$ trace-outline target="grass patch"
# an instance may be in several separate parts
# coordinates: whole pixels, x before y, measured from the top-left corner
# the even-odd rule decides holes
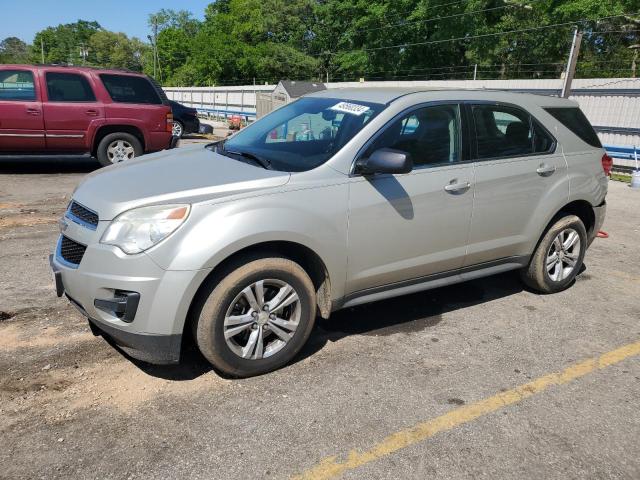
[[[632,176],[623,174],[617,173],[611,173],[611,177],[610,175],[611,180],[619,181],[627,183],[631,183],[631,177]]]

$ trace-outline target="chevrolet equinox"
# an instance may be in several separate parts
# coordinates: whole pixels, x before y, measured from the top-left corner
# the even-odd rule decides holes
[[[581,267],[586,250],[604,221],[608,174],[611,163],[595,133],[575,102],[554,97],[491,91],[362,88],[319,91],[278,109],[224,141],[149,154],[92,173],[78,186],[60,223],[62,232],[51,260],[58,296],[64,295],[87,317],[93,332],[109,338],[131,355],[153,363],[179,362],[184,337],[192,335],[201,353],[220,371],[239,378],[264,373],[286,365],[300,350],[312,332],[316,315],[326,318],[339,309],[517,269],[526,285],[541,293],[554,293],[570,286]]]

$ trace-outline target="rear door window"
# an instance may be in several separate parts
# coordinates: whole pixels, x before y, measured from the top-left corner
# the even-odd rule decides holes
[[[472,109],[476,132],[477,153],[479,158],[488,158],[518,156],[527,155],[533,153],[533,146],[530,116],[527,112],[512,107],[497,105],[474,105]]]
[[[0,70],[0,100],[25,101],[31,101],[36,100],[36,95],[33,76],[32,72],[23,70]]]
[[[78,74],[53,72],[46,72],[46,78],[48,99],[52,102],[92,102],[96,100],[94,93],[86,78],[82,75]]]
[[[101,74],[100,77],[112,100],[119,103],[152,104],[163,104],[162,100],[154,87],[146,78],[142,77],[128,75],[106,74]]]
[[[594,147],[601,148],[602,145],[595,131],[582,111],[576,107],[562,108],[546,108],[545,110],[580,138],[588,144]]]

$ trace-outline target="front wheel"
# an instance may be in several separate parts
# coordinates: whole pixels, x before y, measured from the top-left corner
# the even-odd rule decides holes
[[[527,286],[543,293],[554,293],[565,289],[572,283],[582,266],[587,244],[587,236],[585,227],[582,221],[575,215],[567,215],[556,221],[545,233],[531,259],[529,266],[522,271],[522,279]]]
[[[262,374],[284,366],[298,353],[309,337],[315,321],[316,307],[315,293],[312,281],[299,264],[284,258],[262,258],[237,268],[220,281],[210,292],[200,312],[195,329],[196,342],[200,350],[213,366],[226,374],[238,377],[247,377]]]

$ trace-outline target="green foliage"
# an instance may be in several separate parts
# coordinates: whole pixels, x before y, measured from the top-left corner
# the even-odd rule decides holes
[[[30,49],[30,58],[25,59],[25,45],[8,38],[0,46],[0,61],[40,61],[40,45],[43,40],[46,62],[82,63],[80,46],[88,46],[87,64],[154,72],[154,41],[157,45],[156,75],[163,84],[177,86],[276,82],[280,79],[336,80],[379,79],[471,79],[476,65],[478,78],[558,78],[564,70],[575,25],[584,33],[576,77],[628,77],[640,74],[640,6],[637,0],[254,0],[215,0],[206,8],[203,22],[195,20],[190,12],[164,9],[148,17],[151,45],[101,28],[98,23],[84,21],[48,28],[38,33]]]
[[[81,48],[89,44],[89,40],[93,34],[101,30],[101,26],[95,21],[91,22],[80,20],[74,23],[57,25],[57,27],[49,27],[37,33],[36,34],[31,49],[31,56],[33,61],[38,62],[42,62],[41,53],[43,49],[44,52],[44,63],[56,63],[61,64],[65,63],[78,64],[82,64]]]
[[[28,63],[29,59],[29,48],[27,44],[21,40],[15,37],[8,37],[0,42],[0,63],[12,63],[17,64],[24,63]]]

